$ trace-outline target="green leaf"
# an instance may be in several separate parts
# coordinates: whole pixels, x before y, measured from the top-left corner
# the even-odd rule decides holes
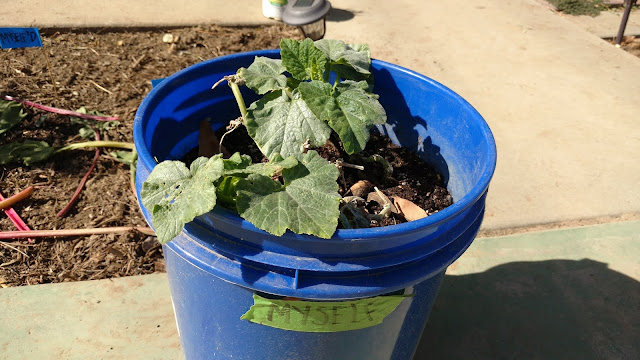
[[[49,146],[45,141],[26,140],[21,143],[10,143],[0,147],[0,164],[6,164],[14,162],[22,162],[28,166],[34,163],[46,160],[55,152],[55,149]]]
[[[342,76],[341,72],[347,72],[351,69],[360,74],[369,75],[371,70],[369,70],[371,63],[370,50],[368,45],[364,44],[349,45],[339,40],[323,39],[315,42],[316,47],[325,53],[326,56],[330,59],[332,68],[340,77],[355,80],[352,76]],[[334,67],[334,65],[339,65],[344,65],[341,67]]]
[[[237,196],[236,190],[237,184],[244,178],[233,176],[223,176],[216,186],[217,204],[221,205],[237,212],[236,206]]]
[[[251,157],[247,155],[242,155],[236,151],[229,159],[223,159],[224,169],[225,173],[227,174],[234,170],[243,169],[247,168],[251,163]]]
[[[301,80],[318,80],[322,79],[327,59],[324,53],[315,46],[312,40],[308,38],[302,41],[298,41],[289,39],[282,39],[280,44],[282,63],[288,72],[296,79]]]
[[[136,151],[119,150],[117,151],[109,152],[110,155],[114,157],[117,161],[121,162],[127,165],[135,165],[136,159],[137,161],[138,156]]]
[[[350,154],[362,151],[365,147],[370,135],[370,128],[375,124],[382,124],[386,122],[386,113],[378,101],[376,96],[367,92],[368,85],[365,81],[357,82],[346,80],[337,85],[335,92],[332,91],[332,87],[327,83],[316,81],[300,84],[299,89],[302,98],[315,115],[322,120],[328,121],[329,125],[340,137],[346,152]]]
[[[251,158],[246,155],[241,155],[238,153],[234,153],[230,158],[224,160],[224,176],[234,175],[232,176],[246,177],[252,174],[259,174],[271,177],[275,175],[280,175],[284,169],[295,167],[299,163],[293,156],[283,159],[279,154],[275,154],[270,161],[262,163],[251,164]]]
[[[287,70],[282,64],[282,60],[271,59],[264,57],[255,57],[254,62],[247,68],[240,68],[237,73],[246,81],[246,85],[257,93],[260,94],[265,94],[271,91],[287,88],[287,77],[281,73]]]
[[[152,214],[152,221],[159,241],[164,244],[168,242],[180,234],[185,224],[192,221],[195,217],[206,213],[212,210],[216,203],[216,188],[214,184],[223,174],[224,165],[220,154],[210,158],[201,157],[196,159],[188,169],[184,163],[177,161],[165,161],[157,165],[143,184],[141,191],[141,200],[143,204]]]
[[[107,131],[116,127],[119,125],[119,121],[98,121],[87,119],[75,117],[70,117],[71,123],[82,125],[83,127],[79,129],[79,135],[86,139],[96,139],[94,128],[100,132]],[[82,107],[78,109],[77,108],[76,112],[86,114],[101,116],[106,116],[98,111],[87,111],[86,107]]]
[[[16,125],[24,118],[28,115],[24,112],[21,104],[13,101],[0,100],[0,134],[3,134]]]
[[[245,125],[249,133],[265,155],[270,158],[277,153],[284,157],[293,156],[297,158],[303,153],[305,142],[318,147],[324,145],[330,136],[331,130],[324,121],[318,119],[303,100],[299,98],[290,99],[286,91],[269,93],[249,107],[245,121]]]
[[[321,157],[314,151],[309,151],[302,157],[300,162],[295,167],[283,170],[282,174],[284,185],[264,175],[254,174],[237,184],[237,206],[239,214],[257,227],[275,235],[283,235],[287,229],[300,234],[310,234],[325,238],[330,238],[336,230],[339,213],[339,198],[337,180],[339,172],[335,166]]]

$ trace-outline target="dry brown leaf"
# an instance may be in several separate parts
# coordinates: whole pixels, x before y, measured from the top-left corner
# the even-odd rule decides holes
[[[400,197],[396,196],[392,196],[395,206],[399,209],[407,221],[412,221],[420,219],[428,216],[425,210],[424,210],[414,203],[410,201]]]
[[[199,145],[199,156],[210,157],[219,153],[223,153],[224,157],[228,157],[229,155],[224,146],[220,147],[219,141],[215,133],[212,129],[208,120],[204,120],[200,122]]]
[[[353,196],[364,198],[365,196],[369,191],[373,185],[372,183],[367,180],[360,180],[352,186],[351,186],[350,190]]]

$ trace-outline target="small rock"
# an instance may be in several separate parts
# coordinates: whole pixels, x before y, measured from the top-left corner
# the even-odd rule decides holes
[[[152,249],[158,244],[156,238],[152,236],[150,236],[146,238],[142,244],[142,248],[145,253],[149,252]]]
[[[72,94],[74,96],[79,96],[79,93],[77,91],[73,91]]]
[[[118,40],[120,41],[117,41],[116,45],[119,46],[123,46],[124,43],[123,40]]]
[[[168,33],[167,33],[163,35],[162,40],[165,43],[173,43],[174,41],[174,36],[172,34]]]

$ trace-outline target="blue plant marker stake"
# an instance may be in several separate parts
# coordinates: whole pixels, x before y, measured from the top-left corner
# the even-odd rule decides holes
[[[167,78],[157,78],[159,79],[155,79],[151,80],[152,87],[155,87],[156,86],[164,80]]]
[[[38,28],[0,28],[0,48],[5,49],[31,47],[42,47],[42,43]]]

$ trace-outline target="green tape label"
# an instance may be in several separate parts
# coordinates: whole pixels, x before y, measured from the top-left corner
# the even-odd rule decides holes
[[[288,300],[277,300],[264,298],[254,293],[254,305],[240,319],[280,329],[304,332],[337,332],[367,328],[381,323],[385,317],[395,310],[404,299],[413,295],[400,295],[382,296],[358,300],[335,302],[323,302]]]

